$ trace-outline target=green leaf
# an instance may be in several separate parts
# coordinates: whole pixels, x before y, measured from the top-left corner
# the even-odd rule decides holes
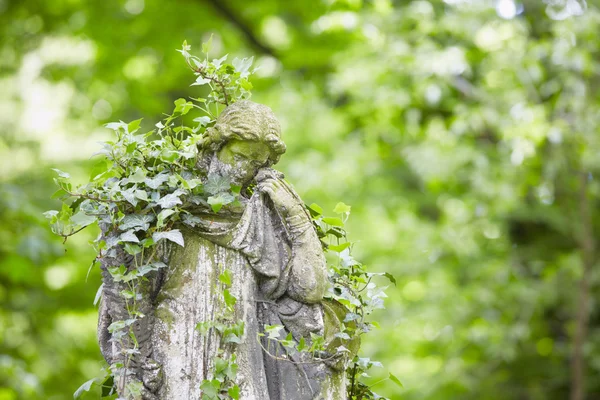
[[[315,203],[312,203],[312,204],[308,206],[309,211],[314,218],[323,214],[323,210],[320,206]]]
[[[210,196],[207,201],[211,206],[212,210],[216,213],[217,212],[221,209],[223,205],[229,204],[235,201],[235,197],[232,195],[228,193],[221,193],[216,196]]]
[[[219,391],[221,384],[217,379],[212,379],[214,380],[204,380],[200,387],[201,390],[203,395],[209,396],[209,398],[216,398],[217,395]]]
[[[60,178],[69,179],[70,179],[70,174],[69,174],[58,169],[52,168],[52,170],[56,172]]]
[[[298,343],[297,347],[297,351],[302,352],[306,347],[306,342],[304,337],[301,337]]]
[[[166,174],[160,174],[150,178],[146,178],[144,182],[145,182],[146,185],[152,189],[158,189],[160,185],[168,181],[170,175]]]
[[[114,131],[117,132],[122,129],[124,130],[127,129],[127,124],[121,121],[119,122],[112,122],[105,125],[105,127]]]
[[[73,397],[74,399],[78,399],[82,396],[84,392],[88,392],[90,391],[93,384],[96,383],[96,378],[89,380],[84,383],[74,392]]]
[[[253,62],[254,57],[240,59],[236,57],[232,60],[232,64],[238,73],[239,71],[241,78],[245,78],[250,74],[249,70]]]
[[[107,159],[103,159],[94,164],[90,173],[90,181],[93,181],[105,173],[108,169],[110,165],[110,164]]]
[[[67,195],[69,194],[63,189],[59,189],[51,195],[52,200],[53,199],[57,199]]]
[[[178,159],[180,155],[177,151],[165,148],[161,151],[160,155],[160,159],[165,162],[172,163]]]
[[[138,168],[135,173],[131,175],[127,178],[130,183],[141,183],[145,181],[146,177],[146,175],[142,168]]]
[[[328,245],[328,250],[331,250],[340,253],[344,250],[348,248],[351,244],[351,242],[346,242],[339,245]]]
[[[71,222],[75,225],[76,225],[80,227],[84,227],[96,222],[97,218],[96,216],[92,216],[88,215],[82,211],[79,211],[79,212],[72,216],[71,218]]]
[[[202,53],[208,55],[212,47],[213,35],[212,33],[208,41],[203,43],[202,46]]]
[[[207,181],[204,186],[204,190],[208,193],[212,195],[216,195],[222,192],[226,192],[230,190],[230,186],[231,186],[229,177],[222,176],[212,173],[208,175]]]
[[[393,382],[397,384],[398,386],[403,388],[403,385],[399,379],[391,373],[389,373],[389,379]]]
[[[201,117],[196,118],[192,121],[197,122],[202,126],[205,126],[209,124],[212,120],[210,117],[206,116],[203,116]]]
[[[122,242],[131,242],[138,243],[140,242],[138,238],[134,233],[134,230],[132,229],[121,234],[119,238]]]
[[[139,199],[144,201],[148,201],[148,194],[146,191],[142,190],[135,190],[134,195],[135,193],[135,197]]]
[[[127,243],[124,245],[124,249],[128,254],[133,255],[139,254],[142,250],[141,246],[130,244],[131,243]]]
[[[182,203],[181,199],[179,197],[182,193],[178,191],[175,192],[170,194],[165,195],[156,203],[164,209],[169,209],[174,207],[177,205],[181,205]]]
[[[344,225],[343,221],[339,218],[335,217],[326,217],[321,220],[325,223],[332,226],[343,227]]]
[[[159,228],[163,227],[165,223],[164,222],[168,217],[176,213],[176,211],[172,209],[165,209],[158,214],[157,219],[157,223],[156,227]]]
[[[232,279],[232,275],[230,271],[225,269],[223,273],[219,275],[219,280],[223,283],[228,286],[230,286],[232,282],[231,277]]]
[[[395,277],[390,273],[386,272],[385,271],[384,276],[389,279],[388,280],[396,286],[397,286],[397,283]]]
[[[140,118],[140,119],[130,122],[127,126],[127,130],[130,134],[135,132],[139,129],[141,122],[143,118]]]
[[[143,230],[145,231],[149,229],[150,224],[154,219],[153,215],[146,214],[142,215],[140,214],[129,214],[124,217],[118,227],[123,231],[131,229],[138,230]]]
[[[279,332],[285,328],[281,325],[276,324],[272,325],[264,325],[264,332],[268,335],[269,339],[277,339],[279,336]]]
[[[180,98],[175,101],[174,100],[175,107],[174,112],[178,112],[182,115],[184,115],[188,113],[193,107],[193,103],[189,102],[182,98]]]
[[[231,308],[236,304],[237,300],[237,298],[231,294],[229,290],[228,289],[224,289],[223,292],[224,299],[227,306],[227,307]]]
[[[99,287],[95,296],[94,300],[93,305],[96,306],[100,300],[102,296],[104,284],[103,282]]]
[[[349,206],[342,202],[338,202],[334,208],[334,213],[341,214],[350,213],[351,209],[351,206]]]
[[[240,389],[238,385],[234,385],[234,386],[228,389],[228,393],[230,397],[234,400],[239,400],[240,393]]]
[[[166,239],[175,243],[183,247],[184,247],[184,239],[182,233],[178,229],[174,229],[169,231],[163,232],[157,232],[153,233],[152,238],[156,244],[162,239]]]
[[[104,397],[102,398],[111,396],[113,393],[114,382],[114,378],[112,375],[108,375],[102,384],[102,391],[101,396]]]

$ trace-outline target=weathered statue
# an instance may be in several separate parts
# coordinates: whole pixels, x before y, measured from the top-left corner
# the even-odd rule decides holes
[[[200,399],[202,381],[211,379],[214,357],[221,351],[234,352],[239,366],[236,381],[240,388],[240,399],[272,400],[345,399],[344,368],[336,369],[336,362],[310,361],[293,352],[287,352],[277,343],[260,334],[266,325],[283,325],[281,340],[291,333],[294,341],[311,341],[311,334],[333,336],[325,321],[333,312],[321,302],[328,285],[326,266],[321,245],[304,204],[280,173],[270,168],[285,151],[278,122],[269,107],[244,100],[227,107],[208,131],[197,164],[197,175],[206,181],[208,176],[220,176],[241,187],[240,201],[223,207],[217,214],[200,204],[182,228],[186,247],[163,246],[161,256],[168,266],[152,274],[142,290],[144,294],[137,308],[146,316],[134,326],[139,351],[128,359],[121,350],[132,341],[128,336],[112,337],[107,328],[111,322],[128,318],[121,293],[125,284],[112,282],[107,267],[136,261],[121,250],[113,257],[103,258],[104,291],[98,331],[102,352],[107,361],[129,363],[126,382],[138,382],[142,399],[178,400]],[[216,331],[202,332],[196,329],[197,324],[218,320],[223,308],[219,277],[227,269],[232,277],[230,291],[237,299],[234,318],[244,322],[244,336],[238,345],[224,345]]]

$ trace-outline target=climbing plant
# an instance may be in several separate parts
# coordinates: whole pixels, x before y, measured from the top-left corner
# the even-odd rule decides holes
[[[227,56],[217,59],[208,59],[212,44],[210,40],[202,46],[202,58],[190,54],[190,46],[185,42],[179,51],[197,78],[191,85],[206,87],[205,97],[175,100],[173,111],[160,121],[149,131],[142,131],[141,120],[110,123],[105,126],[114,131],[115,139],[103,143],[88,183],[74,187],[68,173],[56,169],[58,189],[53,197],[62,200],[62,209],[45,212],[54,233],[66,239],[93,224],[98,224],[103,232],[92,242],[97,255],[94,263],[117,255],[122,249],[130,258],[131,262],[106,267],[110,278],[122,288],[119,293],[126,305],[127,317],[112,322],[108,328],[113,340],[119,341],[122,353],[120,358],[106,369],[106,376],[85,382],[75,393],[75,399],[96,384],[103,385],[103,396],[112,396],[115,388],[128,399],[140,398],[142,383],[126,380],[133,359],[140,351],[134,327],[145,316],[140,306],[144,294],[143,287],[151,274],[167,267],[160,257],[160,245],[166,241],[184,247],[184,238],[178,227],[182,224],[192,226],[200,221],[190,211],[201,207],[217,213],[224,206],[236,204],[241,188],[231,184],[226,177],[211,175],[200,177],[196,171],[196,164],[206,129],[213,126],[222,109],[237,101],[249,98],[252,85],[248,79],[252,72],[252,58],[227,60]],[[377,286],[372,278],[382,274],[395,284],[392,275],[367,272],[363,265],[352,257],[353,243],[347,240],[344,225],[350,213],[350,207],[340,202],[334,210],[336,217],[326,217],[316,203],[308,207],[325,251],[331,255],[330,275],[331,287],[326,297],[343,308],[339,329],[334,340],[326,341],[324,337],[314,335],[308,344],[302,339],[297,345],[288,337],[282,340],[277,334],[283,327],[266,325],[265,331],[269,339],[277,341],[290,350],[307,355],[308,362],[319,362],[329,358],[346,358],[349,399],[370,399],[381,398],[359,379],[365,377],[369,369],[381,364],[356,355],[361,337],[378,324],[366,319],[373,310],[383,307],[384,289]],[[227,290],[231,284],[231,275],[226,271],[219,277],[225,313],[215,322],[198,321],[197,329],[202,335],[214,330],[221,336],[221,347],[238,345],[244,332],[244,326],[231,319],[237,299]],[[237,366],[234,352],[228,355],[222,350],[214,360],[213,379],[204,381],[201,386],[204,399],[239,399],[239,388],[235,382]],[[389,373],[388,379],[400,384],[396,377]],[[95,305],[103,294],[100,286]]]

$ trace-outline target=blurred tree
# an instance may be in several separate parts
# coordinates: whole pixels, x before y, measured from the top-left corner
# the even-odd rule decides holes
[[[93,301],[99,278],[97,269],[84,281],[93,254],[83,238],[67,242],[65,252],[60,242],[50,236],[40,213],[53,207],[50,166],[87,174],[96,140],[109,138],[101,123],[145,117],[149,129],[176,98],[196,94],[188,85],[191,77],[176,50],[184,38],[196,46],[213,31],[217,56],[226,49],[241,57],[257,54],[261,78],[255,81],[254,100],[270,105],[280,118],[289,152],[281,166],[304,198],[331,208],[339,199],[353,205],[351,239],[360,240],[358,257],[375,270],[395,273],[399,290],[389,290],[388,309],[379,316],[382,327],[364,347],[404,382],[405,390],[400,394],[394,384],[377,386],[378,392],[394,399],[567,399],[599,398],[600,381],[589,378],[600,373],[600,315],[597,310],[598,276],[596,244],[600,139],[597,89],[600,66],[598,31],[600,12],[595,3],[574,0],[520,1],[448,0],[444,1],[326,0],[315,2],[181,0],[174,2],[143,0],[88,2],[77,0],[0,0],[0,197],[2,222],[0,238],[0,399],[65,399],[102,366],[95,342]]]

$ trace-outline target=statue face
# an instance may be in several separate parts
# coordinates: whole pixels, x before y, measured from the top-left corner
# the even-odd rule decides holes
[[[249,183],[255,176],[259,169],[266,165],[270,156],[270,147],[264,143],[256,141],[250,141],[232,140],[223,146],[217,153],[217,160],[221,163],[227,166],[227,172],[233,184],[243,186]]]

